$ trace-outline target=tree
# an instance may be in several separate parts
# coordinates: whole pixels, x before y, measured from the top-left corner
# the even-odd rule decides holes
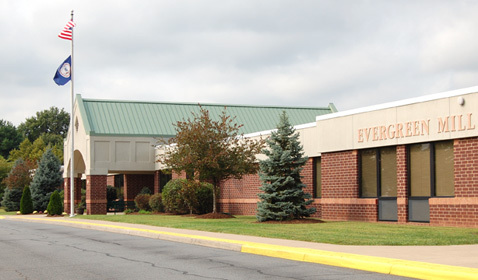
[[[4,180],[8,175],[11,169],[13,164],[9,162],[0,155],[0,201],[2,201],[4,192],[6,185],[4,182]]]
[[[31,196],[31,192],[29,186],[27,186],[23,189],[23,193],[20,202],[20,210],[21,214],[29,214],[33,213],[33,204]]]
[[[167,167],[178,173],[185,172],[197,177],[201,181],[209,182],[213,184],[213,213],[217,213],[217,203],[219,186],[222,181],[232,178],[240,179],[243,175],[255,173],[258,169],[256,162],[256,156],[260,151],[264,144],[263,139],[255,140],[244,138],[243,134],[239,134],[239,129],[244,125],[235,124],[235,118],[232,118],[226,114],[226,108],[220,115],[218,121],[212,120],[210,116],[209,111],[200,107],[200,114],[193,113],[193,118],[186,121],[179,121],[175,124],[176,136],[172,138],[167,142],[170,146],[165,146],[164,155],[160,156],[159,161]]]
[[[2,202],[7,211],[18,211],[20,208],[20,202],[24,187],[30,185],[32,180],[30,175],[30,171],[32,170],[34,165],[29,161],[25,161],[22,159],[18,159],[15,163],[9,174],[3,181],[6,187]]]
[[[19,144],[21,143],[23,138],[21,133],[17,130],[13,124],[7,121],[0,119],[0,156],[7,158],[11,150],[18,148]]]
[[[62,215],[63,209],[63,203],[62,203],[60,195],[56,189],[51,195],[49,198],[49,201],[47,207],[48,215],[51,216],[58,215]]]
[[[68,128],[70,120],[70,115],[62,109],[60,110],[56,107],[50,107],[50,110],[44,110],[40,112],[36,112],[36,116],[31,117],[27,118],[25,122],[19,125],[18,129],[23,135],[26,139],[27,137],[32,143],[43,134],[48,134],[59,135],[65,138]]]
[[[60,162],[55,156],[49,148],[43,155],[36,170],[35,175],[31,184],[32,200],[33,198],[34,209],[38,211],[44,211],[48,205],[50,197],[53,192],[61,187],[63,181],[62,176],[60,169]]]
[[[307,161],[307,157],[305,157],[298,139],[299,135],[291,125],[285,112],[283,112],[276,131],[271,133],[270,137],[266,142],[269,148],[262,151],[269,158],[260,162],[260,177],[262,181],[262,186],[260,189],[264,192],[258,194],[259,198],[257,213],[256,217],[261,222],[269,220],[275,220],[279,221],[304,218],[316,212],[316,208],[307,208],[313,201],[310,194],[303,191],[305,185],[302,183],[300,174]]]
[[[9,160],[12,161],[21,158],[25,160],[29,160],[36,163],[40,160],[42,156],[46,151],[46,150],[51,149],[54,155],[62,162],[63,160],[63,146],[58,144],[51,146],[53,144],[46,145],[44,140],[44,136],[41,136],[32,143],[30,140],[26,139],[22,142],[18,148],[11,151],[10,152]]]

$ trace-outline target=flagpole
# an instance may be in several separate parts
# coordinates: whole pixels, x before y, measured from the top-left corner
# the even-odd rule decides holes
[[[75,128],[74,125],[74,42],[73,38],[74,28],[71,28],[72,32],[71,45],[71,62],[70,66],[71,88],[71,113],[70,124],[71,140],[70,169],[70,217],[75,217],[74,206],[74,188],[75,188],[74,184],[75,180],[74,175],[74,132]],[[71,20],[73,23],[73,16],[74,12],[72,9],[71,14]]]

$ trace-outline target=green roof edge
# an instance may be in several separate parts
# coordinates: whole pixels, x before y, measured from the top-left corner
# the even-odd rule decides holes
[[[85,108],[83,103],[83,99],[81,96],[81,94],[76,94],[76,99],[80,113],[81,116],[84,123],[85,134],[90,135],[92,131],[91,130],[91,129],[88,117],[86,113]]]
[[[87,102],[99,102],[122,103],[135,103],[154,104],[177,105],[193,105],[198,106],[196,105],[206,106],[229,107],[243,107],[266,108],[274,108],[278,109],[282,108],[301,109],[315,109],[332,110],[331,104],[336,111],[334,104],[330,103],[328,107],[321,107],[299,106],[291,106],[269,105],[256,105],[234,104],[226,104],[212,103],[190,102],[167,102],[149,101],[127,100],[122,100],[100,99],[92,99],[86,98],[88,99],[81,99]]]

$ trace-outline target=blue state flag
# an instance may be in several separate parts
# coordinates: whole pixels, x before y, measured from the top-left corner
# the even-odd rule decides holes
[[[64,85],[70,81],[71,79],[71,54],[60,66],[57,70],[53,79],[57,85]]]

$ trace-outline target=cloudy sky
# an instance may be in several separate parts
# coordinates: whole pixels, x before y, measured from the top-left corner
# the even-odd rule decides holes
[[[70,53],[70,42],[56,37],[70,17],[71,9],[75,14],[75,93],[81,94],[83,98],[263,105],[326,106],[332,101],[340,111],[478,85],[478,1],[346,0],[188,0],[135,0],[77,0],[0,0],[0,118],[18,125],[36,112],[55,106],[70,111],[70,86],[57,86],[52,79],[57,68]]]

